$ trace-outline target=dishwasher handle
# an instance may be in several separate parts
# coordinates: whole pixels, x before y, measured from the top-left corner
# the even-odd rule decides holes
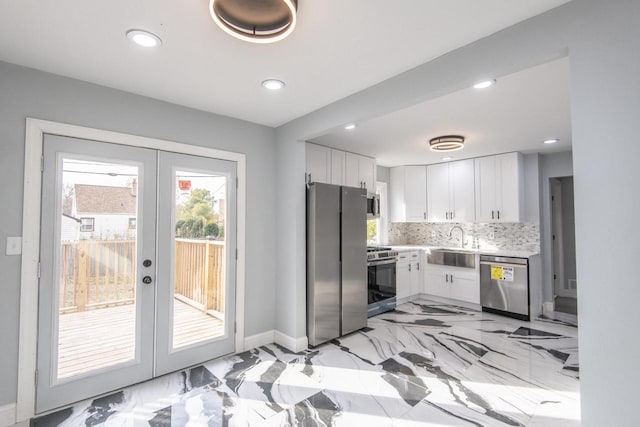
[[[527,268],[527,265],[521,264],[516,264],[501,262],[493,262],[481,261],[480,264],[483,265],[491,265],[502,266],[518,268]]]

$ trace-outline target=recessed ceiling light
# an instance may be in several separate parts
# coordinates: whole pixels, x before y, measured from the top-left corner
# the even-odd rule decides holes
[[[275,79],[267,79],[262,82],[262,86],[266,88],[267,89],[275,91],[275,90],[279,90],[285,87],[285,83],[283,81]]]
[[[473,85],[474,88],[477,89],[484,89],[494,85],[496,82],[495,78],[490,80],[487,80],[479,82]]]
[[[132,29],[132,30],[127,31],[126,35],[128,39],[141,46],[146,47],[153,47],[161,45],[162,43],[161,39],[156,35],[150,32],[143,30]]]
[[[444,161],[448,161],[453,160],[453,157],[448,157],[449,156],[445,157],[442,157],[441,160]]]
[[[352,130],[356,128],[358,126],[355,124],[347,124],[349,125],[345,125],[344,128],[346,130]]]
[[[559,142],[559,139],[555,138],[550,138],[552,139],[547,139],[542,142],[545,144],[553,144]]]

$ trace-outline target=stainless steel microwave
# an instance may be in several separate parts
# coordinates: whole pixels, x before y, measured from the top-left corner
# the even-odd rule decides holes
[[[380,217],[380,196],[377,194],[369,194],[367,197],[367,219],[372,219]]]

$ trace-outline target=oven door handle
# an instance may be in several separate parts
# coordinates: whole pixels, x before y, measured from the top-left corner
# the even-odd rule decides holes
[[[368,262],[368,266],[376,266],[392,264],[396,264],[397,260],[395,259],[390,259],[392,260],[386,259],[388,260],[384,260]]]

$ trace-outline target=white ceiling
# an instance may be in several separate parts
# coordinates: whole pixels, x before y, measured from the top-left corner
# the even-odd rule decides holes
[[[73,0],[3,0],[0,4],[0,60],[35,68],[204,110],[272,126],[277,126],[481,38],[569,1],[565,0],[405,0],[394,2],[382,0],[300,0],[298,27],[289,38],[272,45],[254,45],[234,39],[217,28],[208,14],[208,0],[123,0],[101,1]],[[159,35],[163,41],[161,49],[149,50],[132,45],[125,37],[125,31],[134,28],[146,29]],[[268,93],[259,84],[265,78],[280,78],[288,84],[281,93]]]
[[[341,129],[314,139],[311,142],[375,157],[379,165],[390,166],[437,163],[446,155],[462,159],[513,151],[547,153],[571,149],[571,134],[569,80],[569,59],[565,58],[528,69],[502,78],[492,87],[481,90],[469,88],[359,124],[355,130],[348,131]],[[466,139],[464,149],[447,154],[431,152],[428,147],[428,141],[437,136],[450,134],[463,135]],[[541,143],[546,138],[559,138],[560,142],[550,145]]]

